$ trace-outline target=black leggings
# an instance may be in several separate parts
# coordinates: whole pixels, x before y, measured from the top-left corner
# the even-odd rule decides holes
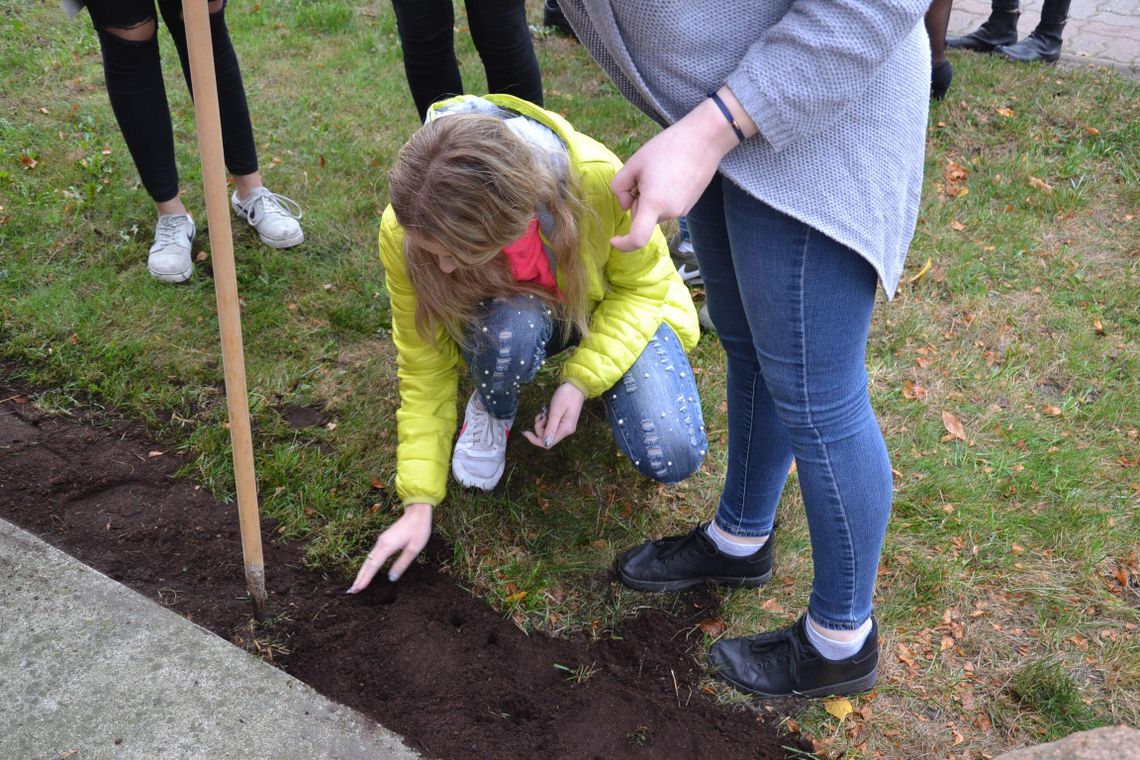
[[[157,203],[176,198],[179,189],[170,113],[161,70],[154,0],[87,0],[86,4],[100,40],[107,91],[116,118],[145,188]],[[225,163],[233,175],[247,175],[259,170],[249,113],[238,62],[225,22],[224,9],[210,14]],[[191,85],[185,26],[181,19],[181,0],[157,0],[159,10],[177,49],[187,84]],[[144,41],[125,40],[109,30],[133,30],[150,22],[156,32]]]
[[[441,98],[463,92],[463,85],[454,50],[454,12],[451,0],[392,0],[403,50],[405,71],[416,107],[422,121],[430,104]],[[485,69],[489,92],[511,94],[539,105],[543,103],[541,76],[530,35],[524,0],[465,0],[468,22],[475,45]]]

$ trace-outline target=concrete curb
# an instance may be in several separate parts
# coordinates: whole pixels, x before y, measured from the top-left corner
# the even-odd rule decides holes
[[[149,760],[172,758],[191,760],[294,760],[412,760],[418,757],[396,735],[349,708],[331,702],[301,682],[110,579],[7,522],[0,520],[0,692],[5,698],[0,714],[0,757],[27,760]]]

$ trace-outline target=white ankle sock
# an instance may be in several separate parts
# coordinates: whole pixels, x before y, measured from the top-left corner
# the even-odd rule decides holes
[[[825,629],[813,620],[809,614],[807,618],[806,632],[808,640],[813,646],[826,660],[841,660],[849,658],[858,653],[863,646],[872,628],[872,622],[869,617],[859,628],[851,630],[835,630]]]
[[[736,536],[725,532],[715,525],[715,521],[710,521],[706,527],[706,533],[721,553],[734,557],[743,557],[756,553],[767,541],[769,536],[753,537]]]

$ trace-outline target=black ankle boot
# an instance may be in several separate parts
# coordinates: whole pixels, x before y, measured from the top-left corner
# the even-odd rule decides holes
[[[953,74],[952,67],[948,59],[932,65],[931,82],[931,97],[936,100],[942,100],[948,91],[952,82]]]
[[[946,38],[946,48],[969,50],[979,52],[991,52],[999,46],[1014,44],[1017,40],[1017,23],[1019,16],[1019,11],[1008,11],[994,10],[986,21],[975,31],[966,35]]]
[[[1043,22],[1028,36],[1016,44],[1001,46],[996,49],[997,53],[1010,60],[1017,62],[1028,62],[1039,61],[1047,63],[1054,63],[1059,59],[1062,46],[1062,39],[1061,35],[1064,27],[1064,22],[1047,24]]]

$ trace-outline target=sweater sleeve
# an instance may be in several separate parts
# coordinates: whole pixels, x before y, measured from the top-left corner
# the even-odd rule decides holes
[[[777,151],[799,139],[823,131],[843,117],[853,102],[857,101],[900,43],[910,34],[927,9],[929,0],[845,0],[796,0],[781,20],[761,35],[725,82],[760,129],[760,133]]]
[[[416,296],[404,264],[402,232],[390,207],[383,214],[380,235],[380,250],[391,307],[392,336],[397,350],[397,371],[399,380],[400,406],[396,414],[398,435],[396,489],[402,504],[421,503],[437,505],[444,499],[450,458],[457,421],[456,401],[458,389],[459,351],[454,342],[441,330],[435,343],[424,340],[415,329]]]

